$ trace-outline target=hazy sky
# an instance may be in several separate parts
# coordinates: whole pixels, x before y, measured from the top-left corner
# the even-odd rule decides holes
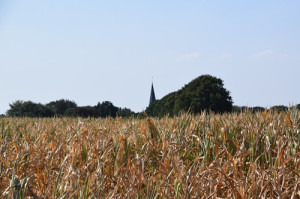
[[[63,98],[73,100],[79,105],[95,105],[99,102],[109,100],[116,106],[129,108],[135,111],[143,111],[149,103],[152,75],[157,99],[167,94],[177,90],[198,76],[205,74],[210,74],[224,80],[225,88],[230,91],[235,105],[264,106],[298,104],[300,100],[300,0],[283,1],[279,0],[197,0],[153,0],[149,1],[133,0],[104,0],[0,0],[0,114],[9,109],[9,104],[17,100],[27,100],[44,103]]]

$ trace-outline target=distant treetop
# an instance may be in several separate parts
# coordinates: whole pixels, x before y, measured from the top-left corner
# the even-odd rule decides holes
[[[194,114],[199,113],[204,110],[219,113],[229,112],[232,111],[232,99],[230,95],[230,92],[225,89],[222,80],[218,78],[214,77],[210,75],[202,75],[192,81],[186,85],[181,89],[175,92],[169,94],[164,97],[160,100],[157,100],[153,103],[146,109],[146,113],[152,116],[161,116],[168,115],[172,116],[177,114],[182,111],[188,111]]]

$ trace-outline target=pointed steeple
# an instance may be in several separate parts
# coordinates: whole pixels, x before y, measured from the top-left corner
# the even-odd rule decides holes
[[[152,83],[151,90],[150,99],[149,106],[156,100],[155,95],[153,84],[153,81]]]

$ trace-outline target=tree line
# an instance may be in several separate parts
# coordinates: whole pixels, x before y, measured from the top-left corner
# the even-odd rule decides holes
[[[127,108],[121,108],[114,106],[111,102],[107,101],[101,102],[103,103],[98,102],[96,106],[78,106],[74,101],[62,99],[61,100],[53,101],[47,104],[35,103],[31,101],[23,101],[19,100],[9,105],[10,109],[7,111],[6,115],[10,117],[114,117],[118,116],[125,117],[131,116],[135,114],[134,112]]]
[[[202,75],[193,80],[179,90],[171,93],[149,105],[150,106],[146,109],[146,113],[151,116],[157,116],[161,117],[166,115],[171,116],[177,115],[181,112],[188,112],[192,114],[197,114],[203,111],[209,112],[211,111],[216,113],[237,112],[258,112],[262,111],[269,110],[276,112],[288,111],[289,108],[294,108],[300,110],[300,104],[293,107],[289,107],[281,105],[275,106],[268,109],[258,106],[254,107],[240,106],[234,106],[232,98],[229,91],[224,87],[223,80],[219,78],[214,77],[210,75]]]
[[[232,98],[229,91],[224,88],[223,80],[209,75],[202,75],[193,80],[179,90],[171,93],[159,100],[157,100],[150,104],[145,110],[146,114],[142,113],[136,113],[127,108],[120,108],[115,106],[109,101],[100,102],[95,106],[79,106],[73,101],[63,99],[51,102],[47,104],[36,103],[29,101],[21,101],[19,100],[11,104],[6,116],[13,117],[91,117],[114,117],[118,116],[125,117],[133,116],[140,117],[148,116],[161,117],[166,115],[171,116],[175,116],[182,112],[188,112],[192,114],[197,114],[203,111],[219,113],[234,112],[240,112],[249,111],[254,112],[265,111],[267,108],[259,107],[234,106]],[[271,107],[270,110],[279,112],[286,111],[291,107],[280,105]],[[292,108],[300,109],[300,103]]]
[[[256,112],[263,112],[267,110],[267,111],[280,112],[285,112],[289,110],[290,109],[295,109],[300,110],[300,104],[296,104],[298,105],[287,107],[289,106],[280,105],[276,105],[269,108],[266,108],[258,106],[253,107],[243,106],[233,106],[233,112],[238,112],[238,113],[247,111],[255,113]]]

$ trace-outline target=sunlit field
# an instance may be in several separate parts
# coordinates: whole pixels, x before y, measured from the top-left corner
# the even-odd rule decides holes
[[[196,116],[185,114],[175,117],[136,119],[109,118],[105,119],[61,118],[37,119],[23,118],[0,118],[1,159],[0,166],[0,198],[179,198],[300,198],[300,149],[299,145],[300,137],[300,111],[292,110],[287,113],[264,112],[258,113],[247,112],[218,115],[211,113],[203,113]]]

